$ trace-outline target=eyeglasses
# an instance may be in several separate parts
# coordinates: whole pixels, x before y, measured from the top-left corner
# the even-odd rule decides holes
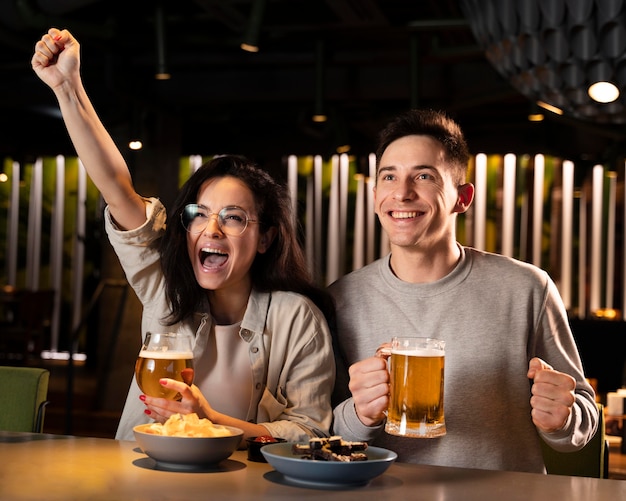
[[[224,234],[232,236],[239,236],[245,231],[249,223],[257,223],[258,221],[250,219],[247,214],[242,208],[235,206],[228,206],[221,209],[217,214],[208,211],[204,206],[196,204],[187,204],[181,213],[181,221],[184,228],[191,234],[198,234],[203,232],[207,227],[212,216],[217,216],[217,222],[220,229]]]

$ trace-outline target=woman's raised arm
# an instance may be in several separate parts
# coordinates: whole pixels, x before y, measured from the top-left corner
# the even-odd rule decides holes
[[[65,124],[75,149],[87,172],[109,206],[109,210],[117,225],[122,229],[133,229],[144,223],[146,219],[144,202],[134,189],[131,176],[124,158],[100,120],[87,95],[80,76],[80,45],[69,31],[52,28],[35,44],[35,51],[31,61],[32,67],[38,77],[52,89],[58,101]]]

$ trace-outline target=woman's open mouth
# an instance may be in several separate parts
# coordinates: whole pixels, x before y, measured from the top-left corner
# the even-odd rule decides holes
[[[201,249],[199,256],[201,264],[204,268],[208,269],[217,268],[223,265],[228,259],[228,254],[218,249],[207,247]]]

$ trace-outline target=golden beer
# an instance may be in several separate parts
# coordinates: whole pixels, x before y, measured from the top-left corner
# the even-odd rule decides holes
[[[395,435],[430,438],[445,435],[446,431],[444,416],[444,349],[431,348],[409,349],[396,349],[392,347],[390,359],[390,395],[386,428],[386,432]]]
[[[168,351],[157,351],[141,350],[138,356],[135,367],[135,375],[138,384],[143,393],[149,396],[171,399],[176,399],[181,396],[176,391],[167,389],[160,384],[159,380],[163,378],[168,378],[183,382],[182,370],[193,367],[193,355],[191,351],[184,352]]]

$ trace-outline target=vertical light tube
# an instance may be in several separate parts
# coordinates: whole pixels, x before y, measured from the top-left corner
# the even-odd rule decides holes
[[[513,257],[514,239],[514,224],[515,202],[516,157],[514,154],[507,154],[504,158],[503,193],[503,211],[502,234],[502,254],[506,256]]]
[[[361,174],[356,174],[355,178],[357,182],[357,186],[355,208],[354,231],[353,252],[353,270],[360,269],[364,264],[365,236],[365,201],[364,197],[365,185],[365,176]]]
[[[366,210],[367,230],[366,265],[372,262],[376,259],[375,252],[375,225],[376,217],[374,205],[374,190],[376,175],[376,157],[373,153],[368,156],[369,175],[366,180]]]
[[[574,166],[573,162],[566,160],[562,166],[562,215],[561,213],[562,225],[561,254],[561,268],[560,272],[561,280],[561,288],[560,292],[565,305],[566,309],[570,310],[572,301],[572,256],[573,242],[572,237],[573,221],[574,177]]]
[[[191,172],[194,173],[200,168],[203,162],[202,161],[202,156],[200,155],[191,155],[189,159],[191,168]]]
[[[578,299],[578,316],[582,319],[586,318],[587,278],[587,224],[586,197],[583,190],[581,191],[579,205],[579,257],[578,270],[579,276]]]
[[[527,261],[528,243],[528,232],[529,210],[529,200],[528,191],[524,190],[521,201],[520,228],[520,232],[519,259],[523,261]]]
[[[19,163],[14,161],[12,164],[11,189],[8,217],[7,248],[7,278],[8,284],[17,288],[18,241],[19,219],[19,197],[20,171],[21,167]]]
[[[82,313],[82,298],[83,282],[85,243],[86,215],[86,192],[87,178],[85,168],[79,159],[77,189],[76,228],[76,234],[73,245],[72,274],[73,279],[72,290],[73,295],[72,332],[75,332],[80,324]],[[70,346],[71,354],[75,354],[77,350],[77,346]]]
[[[314,179],[313,183],[314,185],[314,218],[312,222],[314,226],[314,233],[315,237],[314,242],[314,247],[316,278],[319,278],[319,274],[321,274],[322,252],[322,183],[322,174],[323,166],[322,157],[318,155],[314,157],[314,169],[313,173]]]
[[[348,197],[349,175],[349,156],[346,154],[341,154],[339,159],[340,163],[340,171],[339,190],[340,196],[339,201],[340,241],[340,258],[338,272],[340,276],[344,274],[344,264],[346,260],[347,236],[347,215]]]
[[[621,280],[622,288],[622,318],[626,318],[626,244],[623,244],[622,253],[622,282]],[[623,226],[624,235],[626,235],[626,183],[624,183],[624,192],[623,196],[624,204],[624,215],[623,213],[624,228]],[[626,163],[625,161],[624,170],[624,174],[626,177]]]
[[[306,196],[305,219],[305,252],[308,268],[313,277],[317,278],[317,270],[315,264],[316,260],[315,249],[315,224],[314,217],[315,205],[314,200],[315,196],[314,189],[314,176],[309,176],[306,180]]]
[[[487,190],[487,156],[482,153],[476,155],[475,166],[475,182],[474,217],[474,247],[480,250],[485,250],[486,228],[486,212]]]
[[[534,169],[533,202],[532,240],[532,263],[541,268],[542,229],[543,225],[543,197],[544,183],[545,157],[541,154],[535,155]]]
[[[602,237],[602,216],[603,194],[604,168],[600,165],[593,166],[592,179],[592,194],[591,247],[591,272],[590,295],[590,312],[593,313],[601,307],[601,259]]]
[[[338,187],[339,177],[339,159],[337,155],[333,155],[331,159],[331,180],[329,198],[327,241],[326,285],[330,284],[339,278],[339,199],[339,191]]]
[[[297,220],[297,207],[298,173],[297,156],[293,155],[288,155],[288,185],[290,194],[292,209],[292,214],[294,225]]]
[[[42,217],[42,199],[43,163],[41,158],[37,158],[32,167],[33,171],[30,188],[27,240],[26,287],[31,290],[38,290],[40,279],[41,239]]]
[[[51,248],[50,252],[51,284],[55,292],[54,299],[52,318],[50,346],[50,351],[58,351],[59,331],[61,312],[61,298],[63,263],[63,240],[65,200],[64,194],[65,178],[65,159],[62,155],[56,156],[55,190],[54,207],[51,231]]]
[[[607,228],[606,247],[606,268],[605,301],[605,307],[609,309],[613,308],[615,260],[615,232],[616,210],[616,185],[617,177],[615,172],[608,172],[607,175],[609,183],[608,200]]]

